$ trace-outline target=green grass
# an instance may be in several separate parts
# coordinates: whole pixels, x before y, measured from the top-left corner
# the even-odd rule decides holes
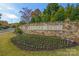
[[[59,49],[48,51],[28,51],[22,50],[18,48],[14,45],[11,43],[11,38],[15,36],[15,34],[10,32],[7,32],[3,34],[0,34],[0,55],[3,56],[39,56],[37,55],[44,56],[53,56],[51,55],[56,56],[60,56],[58,55],[62,56],[62,55],[66,56],[75,55],[79,55],[79,46],[74,47],[70,48],[63,49]]]

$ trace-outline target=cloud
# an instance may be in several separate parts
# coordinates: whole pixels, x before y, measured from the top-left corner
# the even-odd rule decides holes
[[[3,4],[5,3],[1,4],[0,5],[0,10],[14,10],[15,8],[9,4]]]
[[[4,13],[6,14],[3,14],[4,19],[5,18],[15,19],[19,18],[14,14]]]
[[[0,10],[2,10],[4,9],[0,7]]]
[[[7,6],[2,7],[4,6],[1,7],[0,5],[0,10],[13,10],[15,8]]]
[[[11,10],[15,8],[9,6],[5,8]]]

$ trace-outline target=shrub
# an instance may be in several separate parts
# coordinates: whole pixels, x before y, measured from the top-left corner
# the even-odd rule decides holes
[[[16,34],[23,34],[23,32],[20,28],[16,28],[15,31]]]
[[[25,50],[49,50],[61,48],[64,48],[73,46],[73,44],[68,42],[68,41],[65,40],[60,38],[61,37],[56,37],[52,36],[54,37],[48,36],[42,36],[38,35],[26,34],[21,34],[23,35],[18,35],[15,37],[11,39],[11,42],[17,46],[18,47]]]

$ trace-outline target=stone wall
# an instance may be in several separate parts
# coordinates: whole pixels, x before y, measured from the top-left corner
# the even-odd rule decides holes
[[[61,22],[48,23],[37,23],[27,24],[20,27],[25,33],[32,34],[42,35],[49,36],[58,36],[62,38],[66,38],[64,39],[68,38],[66,39],[76,40],[74,41],[79,42],[79,22],[74,22],[66,21],[68,22],[63,22],[59,23]],[[31,26],[32,24],[32,26],[45,25],[60,25],[60,23],[63,27],[63,29],[61,30],[27,30],[27,27]]]

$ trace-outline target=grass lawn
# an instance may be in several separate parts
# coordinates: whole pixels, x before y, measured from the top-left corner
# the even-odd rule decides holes
[[[28,51],[22,50],[18,48],[14,45],[10,42],[12,41],[10,41],[13,36],[15,36],[15,34],[11,32],[5,32],[7,33],[0,34],[0,55],[3,56],[38,56],[38,55],[42,56],[40,55],[45,56],[43,55],[47,56],[51,56],[52,55],[57,56],[62,55],[66,56],[69,55],[67,56],[74,55],[79,55],[79,46],[73,47],[72,48],[60,49],[48,51]]]

